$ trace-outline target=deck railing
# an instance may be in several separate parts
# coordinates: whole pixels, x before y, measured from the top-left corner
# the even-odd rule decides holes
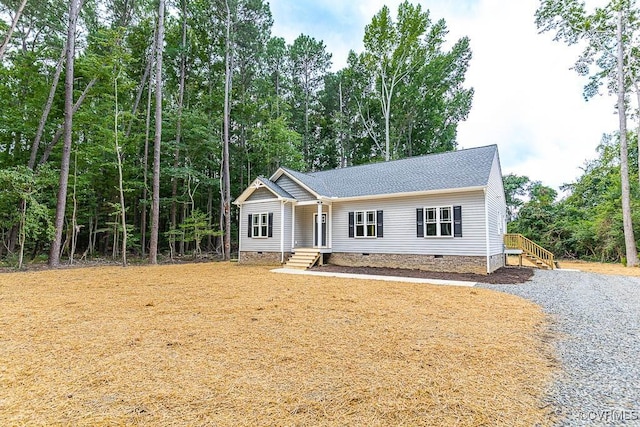
[[[548,266],[552,270],[555,266],[553,253],[520,234],[504,234],[504,244],[506,249],[517,249],[521,250],[526,254],[538,260],[543,264]]]

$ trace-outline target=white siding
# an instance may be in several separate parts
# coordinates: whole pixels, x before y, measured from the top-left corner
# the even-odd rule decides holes
[[[281,248],[280,244],[281,220],[281,202],[276,200],[257,203],[242,204],[242,215],[239,226],[240,242],[240,247],[242,251],[259,251],[280,252]],[[248,238],[248,214],[273,213],[273,237],[269,238]]]
[[[486,256],[485,207],[483,191],[424,196],[400,197],[383,199],[348,202],[333,202],[333,252],[395,253],[400,254],[447,255]],[[457,205],[462,207],[462,238],[432,238],[416,237],[416,208]],[[355,210],[383,210],[383,238],[348,238],[348,213]]]
[[[284,206],[284,252],[291,252],[291,243],[292,221],[292,203],[285,203]],[[274,237],[275,235],[275,228],[274,230]]]
[[[262,187],[257,189],[248,197],[246,201],[255,201],[264,200],[275,199],[277,198],[271,191],[266,188]]]
[[[504,223],[506,215],[506,202],[499,160],[496,153],[489,179],[487,194],[488,223],[489,227],[489,255],[503,254],[504,250],[503,233],[504,235]]]
[[[316,200],[316,197],[295,182],[288,176],[284,174],[275,181],[279,186],[290,194],[299,201],[305,201]]]

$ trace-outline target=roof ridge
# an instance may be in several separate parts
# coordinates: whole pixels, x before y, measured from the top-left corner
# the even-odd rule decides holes
[[[422,155],[408,157],[386,161],[379,161],[371,163],[366,163],[357,165],[353,165],[337,168],[328,169],[310,172],[302,172],[282,167],[284,169],[316,178],[321,180],[316,174],[348,169],[371,166],[381,164],[387,164],[415,159],[423,159],[423,158],[462,152],[467,151],[483,149],[494,147],[497,149],[497,144],[488,144],[490,145],[476,147],[472,147],[455,150],[424,154]]]

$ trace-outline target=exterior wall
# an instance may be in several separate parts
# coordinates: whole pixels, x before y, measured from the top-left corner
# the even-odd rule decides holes
[[[505,266],[505,258],[504,254],[497,254],[489,257],[489,265],[488,272],[490,273],[496,271],[496,270]]]
[[[328,262],[335,265],[348,266],[381,267],[415,269],[433,271],[487,274],[486,257],[482,256],[443,256],[437,258],[431,255],[409,254],[400,255],[396,254],[370,254],[333,252],[330,256]]]
[[[281,249],[281,242],[280,238],[281,228],[281,201],[274,199],[274,200],[252,203],[246,203],[242,205],[239,227],[240,245],[240,252],[253,251],[276,252],[280,253]],[[258,214],[260,213],[273,213],[273,237],[267,238],[252,238],[248,237],[248,214]]]
[[[291,241],[292,241],[291,237],[292,229],[292,213],[293,207],[291,203],[284,203],[284,231],[283,229],[284,234],[283,239],[284,237],[284,252],[291,252]],[[275,236],[275,229],[274,231],[274,238]]]
[[[485,204],[483,191],[420,196],[402,197],[333,203],[333,252],[354,253],[437,255],[483,257],[486,274],[486,257]],[[416,236],[416,208],[450,206],[462,206],[462,237],[455,238],[451,237],[428,238]],[[383,238],[348,238],[348,212],[355,210],[383,210]]]
[[[240,251],[239,254],[238,262],[243,264],[264,265],[281,265],[281,252],[271,252],[249,251]],[[292,255],[288,251],[285,255],[285,260]]]
[[[506,231],[506,201],[499,161],[498,154],[496,153],[490,175],[487,190],[487,206],[489,234],[489,242],[488,255],[504,254],[504,234]]]
[[[263,187],[257,189],[249,196],[245,202],[253,201],[270,200],[277,199],[277,197],[268,189]]]
[[[303,188],[294,181],[287,175],[283,174],[275,182],[283,189],[293,196],[296,200],[301,201],[307,201],[316,200],[315,196]]]

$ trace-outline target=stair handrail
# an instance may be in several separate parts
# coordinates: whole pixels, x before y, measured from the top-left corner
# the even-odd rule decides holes
[[[555,265],[553,253],[522,235],[513,233],[508,233],[504,235],[504,242],[505,248],[512,249],[517,249],[521,250],[527,254],[536,258],[553,270]]]

